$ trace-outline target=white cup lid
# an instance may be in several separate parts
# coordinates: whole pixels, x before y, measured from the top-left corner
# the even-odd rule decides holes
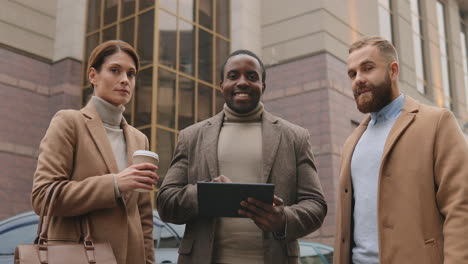
[[[133,153],[133,157],[138,156],[147,156],[152,157],[158,160],[159,160],[159,155],[156,153],[151,151],[143,150],[138,150]]]

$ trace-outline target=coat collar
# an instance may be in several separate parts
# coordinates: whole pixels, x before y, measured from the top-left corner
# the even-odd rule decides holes
[[[405,102],[401,112],[390,131],[384,146],[384,150],[382,158],[382,163],[384,163],[390,152],[406,129],[408,128],[413,121],[416,114],[419,110],[420,106],[418,102],[409,96],[405,94]],[[345,174],[344,177],[346,185],[350,187],[351,171],[351,163],[352,155],[357,144],[362,135],[366,130],[371,118],[367,116],[354,131],[349,137],[343,149],[342,156],[342,167],[341,171]]]
[[[276,156],[281,136],[281,130],[278,122],[278,118],[274,116],[266,111],[264,111],[262,117],[262,141],[263,169],[262,182],[267,182],[269,177],[270,172]],[[217,153],[218,141],[225,114],[222,110],[220,113],[209,119],[203,127],[203,136],[202,147],[207,159],[207,163],[211,179],[219,176],[218,159]]]
[[[85,123],[87,128],[107,167],[110,173],[117,173],[119,172],[116,160],[111,145],[104,127],[100,117],[92,103],[88,103],[85,107],[80,110],[86,118]],[[128,165],[130,165],[132,161],[132,153],[136,150],[137,146],[136,137],[131,133],[133,133],[129,128],[129,126],[124,117],[121,124],[126,141],[127,151]]]

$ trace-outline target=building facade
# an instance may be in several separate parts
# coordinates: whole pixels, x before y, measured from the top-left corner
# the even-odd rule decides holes
[[[292,1],[268,0],[49,0],[42,1],[24,0],[2,0],[0,6],[0,106],[3,126],[0,130],[0,219],[31,209],[30,196],[32,177],[36,164],[38,146],[54,113],[63,108],[78,109],[85,104],[92,92],[85,73],[87,57],[95,46],[108,39],[122,39],[136,47],[142,61],[134,98],[126,107],[125,118],[149,137],[152,150],[158,152],[161,158],[160,175],[165,176],[180,130],[217,113],[222,108],[223,100],[219,86],[219,67],[229,53],[237,49],[250,49],[262,57],[267,69],[267,87],[263,99],[267,110],[309,130],[320,177],[329,207],[329,213],[322,228],[306,238],[331,245],[334,237],[336,201],[341,147],[346,138],[364,117],[355,107],[346,65],[348,46],[363,35],[381,35],[393,42],[400,56],[400,85],[403,92],[424,103],[449,108],[455,113],[464,132],[468,135],[468,68],[467,64],[468,0],[333,0],[321,1],[299,0]]]

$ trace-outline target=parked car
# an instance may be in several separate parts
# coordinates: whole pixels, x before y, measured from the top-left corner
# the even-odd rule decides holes
[[[10,264],[14,263],[14,253],[15,247],[19,244],[32,244],[35,238],[37,231],[37,226],[39,218],[32,210],[6,219],[0,222],[0,264]],[[185,225],[178,225],[162,222],[156,210],[153,210],[153,234],[156,259],[158,264],[162,264],[177,263],[178,249],[185,230]],[[301,253],[300,264],[332,264],[333,249],[324,245],[315,243],[299,241]]]

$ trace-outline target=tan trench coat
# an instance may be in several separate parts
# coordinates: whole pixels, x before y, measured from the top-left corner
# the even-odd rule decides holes
[[[390,132],[386,141],[380,169],[378,192],[378,230],[380,257],[380,264],[442,264],[453,264],[468,263],[468,145],[452,113],[447,110],[420,104],[408,96],[405,96],[405,103],[402,111]],[[349,264],[353,239],[352,219],[353,215],[353,190],[350,169],[352,154],[359,139],[366,129],[371,117],[367,117],[347,140],[343,149],[339,182],[334,264]]]
[[[327,208],[324,198],[314,162],[310,144],[308,131],[274,116],[265,111],[262,119],[263,173],[262,182],[275,183],[275,194],[284,200],[285,210],[287,217],[287,236],[285,240],[275,240],[271,232],[264,232],[263,236],[264,258],[266,264],[276,264],[297,263],[299,254],[299,247],[297,239],[312,232],[320,227],[325,216]],[[224,116],[222,112],[213,117],[181,131],[171,167],[166,175],[158,195],[157,202],[158,212],[163,220],[175,223],[187,223],[183,240],[179,249],[179,264],[191,263],[196,264],[206,264],[211,263],[216,218],[201,218],[197,216],[198,212],[197,194],[196,185],[197,181],[211,180],[219,175],[217,163],[217,143]]]
[[[78,242],[80,233],[79,226],[76,216],[88,214],[93,237],[95,242],[110,242],[118,264],[155,263],[152,233],[152,211],[149,193],[128,192],[123,194],[123,199],[116,199],[112,173],[119,173],[111,146],[101,120],[93,105],[89,104],[79,111],[73,110],[61,110],[53,118],[44,138],[41,142],[37,168],[34,177],[32,196],[32,202],[34,210],[39,213],[42,207],[42,202],[48,185],[54,181],[68,181],[60,193],[48,235],[50,241],[69,241]],[[133,151],[140,149],[148,149],[148,141],[145,135],[129,125],[123,118],[122,125],[127,146],[129,164]]]

